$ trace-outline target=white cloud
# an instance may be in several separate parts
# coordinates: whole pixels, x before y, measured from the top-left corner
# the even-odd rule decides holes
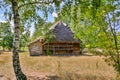
[[[58,14],[55,12],[54,12],[51,14],[55,17],[58,17]]]
[[[14,20],[10,21],[10,24],[13,28],[14,24],[14,21],[12,21]]]
[[[4,14],[0,14],[0,22],[5,23],[8,21],[4,20]]]
[[[6,23],[8,21],[2,20],[0,19],[1,24],[2,23]]]
[[[115,19],[120,20],[120,16]]]
[[[4,14],[0,14],[0,17],[4,16]]]

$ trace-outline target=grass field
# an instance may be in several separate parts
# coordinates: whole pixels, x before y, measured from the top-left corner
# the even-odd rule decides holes
[[[23,71],[30,79],[28,80],[44,80],[46,79],[41,79],[37,77],[45,77],[47,76],[50,80],[50,76],[52,80],[115,80],[116,74],[112,67],[109,66],[104,62],[103,57],[95,56],[35,56],[33,57],[29,56],[28,52],[23,52],[25,53],[20,53],[20,57],[21,65]],[[4,76],[3,75],[11,80],[14,79],[14,74],[12,66],[12,56],[11,52],[4,52],[4,54],[0,55],[0,77]]]

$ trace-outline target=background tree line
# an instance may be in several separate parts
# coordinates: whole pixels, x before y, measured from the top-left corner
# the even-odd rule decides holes
[[[10,26],[12,25],[8,22],[3,22],[5,23],[1,22],[0,25],[0,42],[1,50],[6,51],[11,51],[13,46],[13,35],[14,35],[13,31],[13,27]],[[23,51],[27,44],[30,36],[30,31],[26,31],[23,26],[21,26],[21,30],[20,39],[20,46],[19,50],[21,51],[22,50]]]

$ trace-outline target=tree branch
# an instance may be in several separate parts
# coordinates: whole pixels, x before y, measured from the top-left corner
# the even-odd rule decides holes
[[[53,0],[47,2],[45,1],[44,3],[43,1],[39,2],[31,2],[23,4],[18,7],[19,9],[24,6],[29,5],[42,4],[48,4],[53,3]]]

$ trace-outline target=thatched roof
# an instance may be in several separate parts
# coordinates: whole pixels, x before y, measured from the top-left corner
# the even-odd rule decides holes
[[[79,39],[75,39],[74,37],[74,33],[70,28],[70,27],[61,21],[57,22],[48,30],[56,37],[51,41],[60,42],[81,42],[81,40]],[[43,41],[42,42],[46,40],[42,37],[40,37],[38,38],[30,43],[29,42],[28,46],[36,42],[41,41],[39,42]],[[51,33],[47,33],[50,34],[51,34]],[[46,33],[46,35],[47,35],[47,34]]]
[[[33,41],[26,45],[29,46],[34,43],[40,41],[38,42],[43,42],[43,40],[44,38],[40,36],[41,37],[39,37]]]
[[[80,40],[79,39],[75,39],[74,37],[74,33],[70,28],[70,27],[61,21],[58,22],[50,28],[50,32],[51,30],[52,32],[55,36],[55,39],[54,37],[53,41],[64,42],[80,42]]]

